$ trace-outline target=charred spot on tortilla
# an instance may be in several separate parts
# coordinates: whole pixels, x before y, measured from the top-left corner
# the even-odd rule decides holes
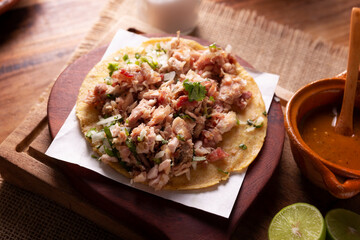
[[[254,80],[237,62],[232,54],[215,45],[203,46],[194,41],[180,38],[158,38],[149,40],[136,48],[124,48],[100,62],[89,72],[80,89],[76,107],[76,113],[83,133],[102,163],[107,164],[133,181],[143,183],[157,190],[162,189],[184,190],[209,187],[229,178],[231,172],[242,171],[255,159],[263,144],[266,135],[267,121],[263,99]]]

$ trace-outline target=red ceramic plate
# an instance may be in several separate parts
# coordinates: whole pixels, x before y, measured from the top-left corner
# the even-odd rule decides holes
[[[19,0],[0,0],[0,15],[8,10],[14,6]]]
[[[283,114],[279,103],[273,101],[268,117],[268,130],[265,143],[258,157],[249,167],[242,186],[229,219],[223,218],[206,212],[181,205],[121,184],[82,167],[66,163],[63,170],[75,187],[84,197],[128,227],[139,233],[143,233],[145,238],[151,236],[160,239],[164,238],[177,239],[225,239],[230,237],[241,217],[259,193],[263,189],[270,178],[279,162],[281,156],[284,138]],[[93,51],[79,59],[64,70],[55,83],[50,95],[48,105],[48,116],[50,132],[53,138],[60,129],[75,103],[80,85],[88,72],[101,58],[107,47],[103,47]],[[247,62],[239,58],[239,62],[244,66],[251,67]],[[198,39],[194,39],[200,42],[205,42]]]

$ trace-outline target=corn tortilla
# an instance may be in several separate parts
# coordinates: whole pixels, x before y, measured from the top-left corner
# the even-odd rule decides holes
[[[247,81],[246,90],[251,91],[252,97],[245,109],[237,112],[237,117],[239,121],[239,125],[234,127],[228,132],[223,135],[223,141],[217,145],[230,155],[224,160],[206,164],[197,164],[196,169],[191,168],[190,177],[189,181],[185,175],[177,177],[172,177],[164,189],[179,190],[199,189],[215,185],[221,181],[229,178],[231,172],[238,172],[243,170],[253,162],[261,149],[266,135],[267,123],[267,119],[264,115],[265,107],[261,94],[257,85],[254,80],[246,71],[243,67],[236,63],[237,73],[239,76]],[[109,63],[114,62],[114,57],[121,56],[125,54],[132,55],[136,53],[143,53],[148,45],[154,45],[160,42],[167,42],[173,38],[157,38],[151,39],[145,42],[138,48],[128,48],[121,49],[97,64],[94,67],[88,74],[81,86],[76,105],[76,115],[79,119],[81,130],[85,135],[91,128],[100,127],[95,124],[99,121],[99,110],[84,102],[87,95],[97,84],[103,83],[104,79],[109,73],[107,68]],[[246,123],[248,119],[255,119],[259,117],[263,117],[263,125],[259,128],[255,128]],[[185,41],[187,45],[196,50],[202,50],[207,48],[192,40],[182,39],[180,41]],[[109,165],[124,176],[130,177],[129,173],[118,163],[110,163]],[[101,154],[96,147],[92,144],[90,139],[93,150],[99,154]],[[243,149],[238,146],[243,143],[248,149]],[[119,66],[126,63],[120,58]]]

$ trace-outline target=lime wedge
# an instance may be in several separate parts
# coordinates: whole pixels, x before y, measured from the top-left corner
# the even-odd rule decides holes
[[[360,215],[348,210],[342,209],[333,209],[326,214],[325,218],[325,222],[328,230],[328,234],[331,239],[336,240],[360,240]]]
[[[326,236],[326,232],[325,223],[322,215],[319,210],[315,207],[309,204],[305,203],[295,203],[284,208],[278,212],[272,220],[268,230],[269,240],[287,240],[291,239],[298,240],[324,240]]]

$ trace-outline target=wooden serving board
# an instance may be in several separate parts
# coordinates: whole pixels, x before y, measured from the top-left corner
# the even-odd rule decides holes
[[[92,171],[72,164],[67,164],[64,171],[74,186],[85,198],[90,200],[94,205],[104,210],[127,227],[143,232],[145,238],[168,239],[229,239],[239,220],[269,180],[278,164],[281,156],[284,140],[284,133],[283,116],[280,103],[273,101],[268,116],[268,130],[265,143],[258,157],[248,169],[242,186],[229,219],[224,218],[199,210],[188,207],[182,205],[118,183]],[[48,103],[48,116],[50,133],[54,138],[75,104],[79,88],[87,73],[101,58],[107,47],[97,49],[82,57],[66,68],[56,81],[51,91]],[[246,61],[238,59],[243,66],[252,67]],[[195,39],[203,44],[203,40]]]

